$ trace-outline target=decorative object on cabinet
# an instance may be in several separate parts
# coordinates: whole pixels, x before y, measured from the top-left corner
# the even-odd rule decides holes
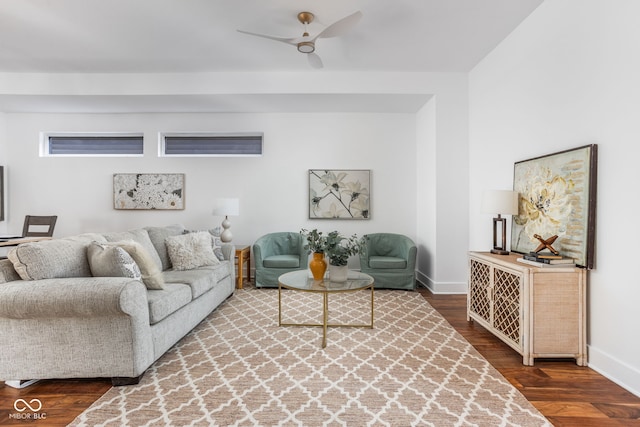
[[[546,248],[552,253],[559,256],[559,253],[552,245],[558,237],[557,235],[552,236],[546,239],[536,233],[532,236],[537,239],[540,243],[533,252],[537,253],[541,251]]]
[[[227,216],[239,216],[239,200],[236,198],[218,198],[216,201],[212,214],[215,216],[224,216],[225,218],[222,223],[223,232],[220,237],[222,242],[228,243],[232,241],[232,234],[230,230],[231,224]]]
[[[133,173],[131,174],[113,174],[113,183],[114,208],[121,210],[180,210],[184,209],[184,174],[155,174]]]
[[[579,366],[587,365],[586,330],[586,297],[587,269],[572,267],[541,268],[517,262],[518,255],[501,256],[489,253],[471,252],[469,256],[469,285],[467,309],[467,319],[477,322],[523,356],[523,365],[533,365],[536,358],[574,358]]]
[[[488,190],[483,193],[482,206],[482,211],[486,213],[497,214],[493,219],[493,249],[491,249],[491,253],[506,255],[510,253],[506,249],[506,219],[500,215],[518,215],[518,193],[513,191],[505,190]],[[501,223],[501,245],[498,247],[498,223]]]
[[[535,233],[541,236],[558,235],[555,248],[565,256],[575,259],[577,265],[591,269],[594,265],[595,220],[597,167],[597,145],[594,144],[514,163],[514,184],[513,189],[519,193],[519,214],[513,217],[511,232],[511,251],[525,253],[533,251],[539,242],[534,238]]]
[[[309,174],[309,219],[370,219],[370,170],[342,170],[310,169]]]

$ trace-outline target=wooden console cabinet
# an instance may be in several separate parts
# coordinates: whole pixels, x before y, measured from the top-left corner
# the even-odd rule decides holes
[[[520,254],[500,255],[481,252],[469,252],[469,285],[467,307],[467,319],[480,324],[523,356],[523,365],[534,365],[534,358],[575,358],[577,364],[583,366],[587,364],[586,334],[586,293],[587,275],[585,269],[570,267],[536,267],[516,261]]]

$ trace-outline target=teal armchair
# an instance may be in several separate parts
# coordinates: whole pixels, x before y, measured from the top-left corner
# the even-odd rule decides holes
[[[415,272],[417,249],[413,241],[405,235],[386,233],[376,233],[365,235],[365,248],[360,254],[361,271],[373,277],[375,288],[414,290],[416,285]]]
[[[255,269],[255,279],[256,287],[278,287],[278,277],[283,274],[292,271],[307,269],[308,252],[304,249],[305,243],[304,236],[296,232],[278,232],[265,235],[256,240],[253,246]]]

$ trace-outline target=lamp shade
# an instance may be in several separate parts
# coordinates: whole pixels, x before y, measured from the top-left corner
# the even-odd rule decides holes
[[[483,192],[482,204],[481,208],[483,213],[487,213],[509,215],[518,215],[518,193],[510,190],[488,190]]]
[[[220,198],[215,200],[214,208],[212,214],[216,216],[239,216],[239,199],[235,198]]]

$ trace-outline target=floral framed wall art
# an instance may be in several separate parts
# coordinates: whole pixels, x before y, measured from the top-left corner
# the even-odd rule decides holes
[[[184,174],[153,174],[134,173],[130,174],[113,174],[113,186],[114,208],[125,210],[180,210],[184,209]]]
[[[309,219],[349,219],[362,220],[370,218],[370,170],[343,170],[309,169]]]
[[[577,265],[591,269],[594,265],[595,222],[597,161],[597,145],[593,144],[518,162],[514,166],[514,191],[519,192],[519,214],[513,216],[511,232],[511,248],[514,252],[527,253],[536,249],[540,242],[534,235],[538,235],[545,239],[557,235],[553,246],[562,256],[574,259]]]

